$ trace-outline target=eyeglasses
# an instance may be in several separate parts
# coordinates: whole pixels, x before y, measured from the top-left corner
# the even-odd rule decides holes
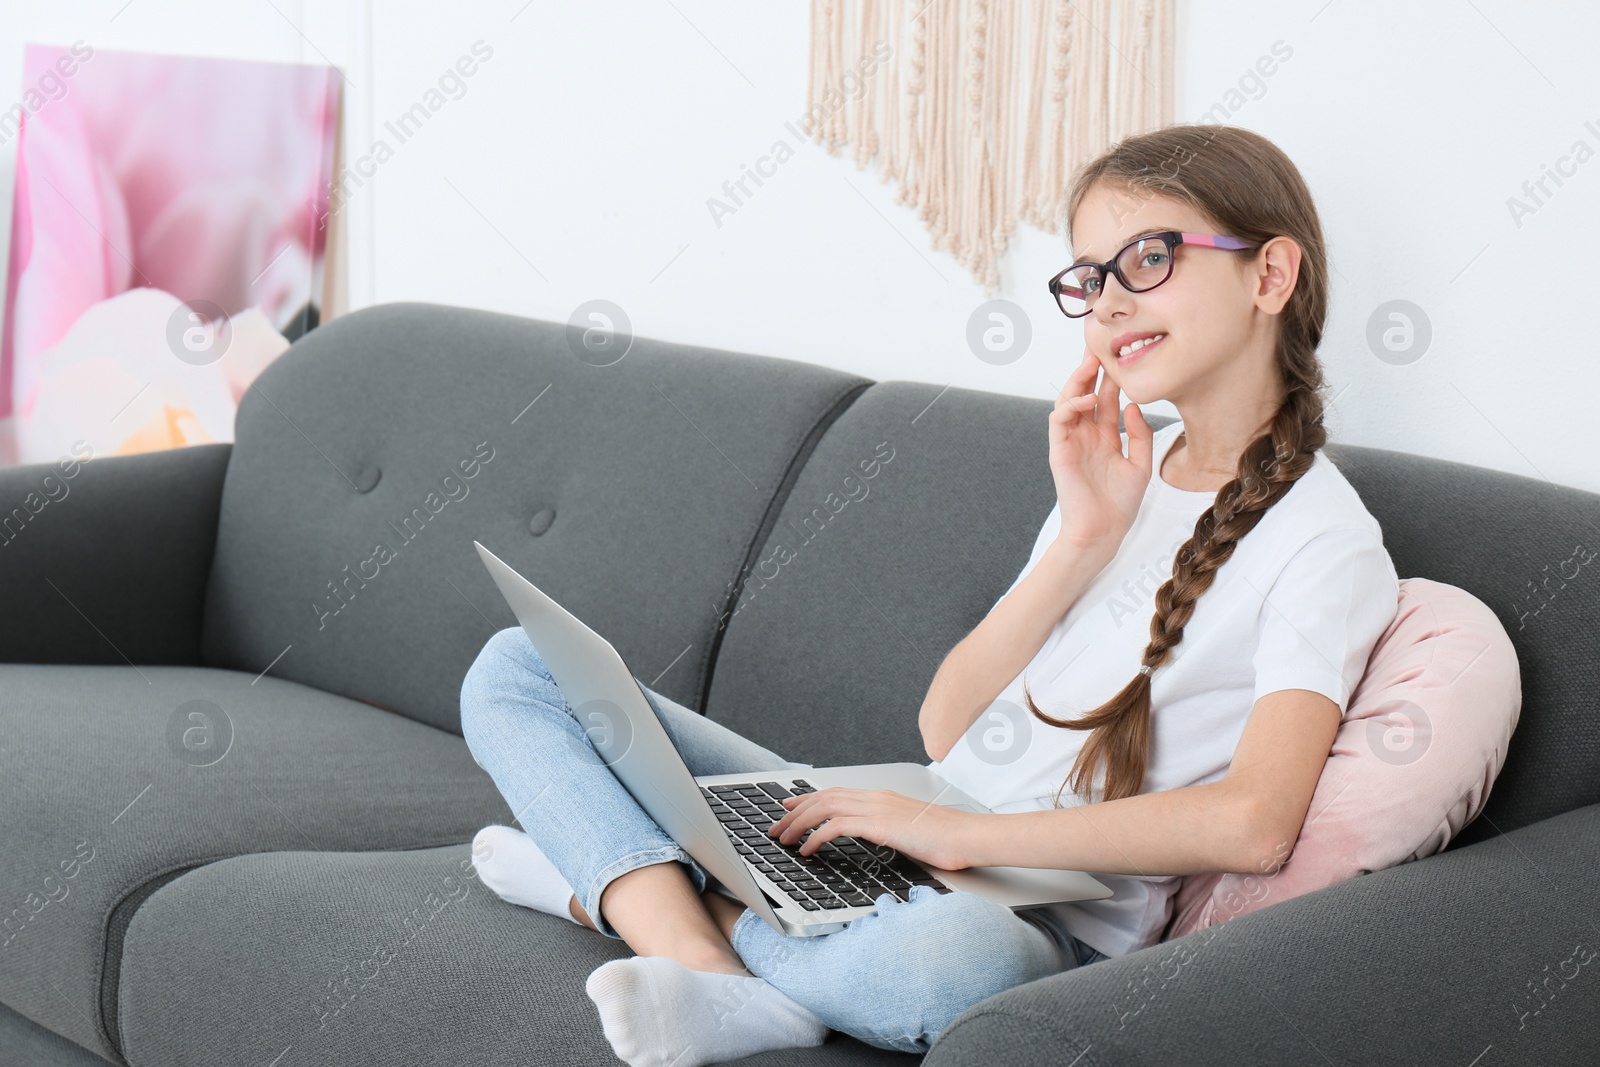
[[[1179,243],[1229,250],[1251,250],[1259,245],[1235,237],[1171,231],[1164,231],[1140,236],[1122,248],[1110,263],[1082,262],[1072,265],[1050,279],[1048,287],[1064,314],[1070,318],[1082,317],[1091,310],[1103,286],[1106,272],[1113,273],[1128,292],[1146,292],[1162,284],[1171,277],[1173,269],[1173,250]]]

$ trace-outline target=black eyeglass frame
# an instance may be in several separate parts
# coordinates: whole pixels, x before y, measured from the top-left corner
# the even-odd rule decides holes
[[[1049,280],[1048,289],[1063,314],[1070,318],[1085,317],[1092,309],[1092,303],[1086,299],[1084,311],[1075,314],[1066,310],[1061,301],[1062,280],[1070,273],[1085,267],[1094,267],[1102,290],[1107,272],[1114,275],[1127,292],[1148,292],[1171,278],[1175,264],[1175,249],[1180,243],[1232,251],[1256,249],[1261,245],[1237,237],[1173,231],[1158,231],[1137,236],[1121,247],[1111,261],[1104,263],[1081,261],[1070,265]],[[1133,287],[1116,263],[1129,248],[1154,238],[1161,241],[1166,249],[1168,258],[1166,274],[1158,281],[1143,287]]]

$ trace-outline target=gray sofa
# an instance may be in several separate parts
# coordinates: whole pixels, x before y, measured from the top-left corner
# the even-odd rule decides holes
[[[354,311],[303,336],[251,388],[238,411],[235,442],[149,454],[1,470],[0,787],[5,859],[0,876],[0,1065],[602,1064],[615,1062],[581,986],[589,970],[629,950],[564,920],[505,904],[472,878],[469,843],[477,828],[512,816],[458,733],[458,686],[484,641],[513,620],[470,545],[479,538],[608,637],[648,685],[804,762],[924,761],[915,715],[937,664],[1017,574],[1055,497],[1046,465],[1046,401],[911,381],[876,382],[811,364],[639,339],[621,362],[599,367],[575,356],[563,324],[416,302]],[[1559,562],[1600,541],[1600,497],[1535,479],[1388,451],[1337,445],[1328,450],[1381,522],[1398,571],[1462,586],[1488,602],[1511,633],[1524,672],[1522,721],[1486,811],[1440,855],[1344,883],[1161,945],[1007,991],[964,1012],[925,1058],[929,1065],[1592,1064],[1600,1061],[1600,964],[1572,962],[1600,946],[1599,576],[1555,577]],[[836,1033],[823,1046],[750,1058],[751,1065],[914,1062]]]

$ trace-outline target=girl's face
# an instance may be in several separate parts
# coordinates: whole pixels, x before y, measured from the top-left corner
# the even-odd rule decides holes
[[[1172,275],[1155,289],[1131,294],[1114,275],[1108,274],[1091,310],[1083,318],[1086,345],[1096,354],[1109,377],[1138,405],[1167,398],[1182,408],[1184,400],[1226,394],[1243,368],[1239,357],[1248,351],[1271,358],[1275,342],[1271,317],[1254,315],[1260,282],[1253,251],[1229,251],[1181,243],[1173,249]],[[1124,190],[1101,181],[1089,189],[1071,223],[1072,261],[1108,262],[1133,238],[1154,231],[1171,230],[1207,234],[1222,233],[1213,222],[1185,202],[1149,192]],[[1119,349],[1127,341],[1153,334],[1166,334],[1162,340],[1119,360]]]

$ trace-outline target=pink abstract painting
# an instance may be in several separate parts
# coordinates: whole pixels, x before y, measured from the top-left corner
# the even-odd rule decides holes
[[[0,145],[14,141],[16,154],[9,261],[0,352],[0,464],[51,462],[87,447],[98,457],[231,439],[237,400],[259,372],[302,334],[338,312],[327,296],[329,205],[340,112],[340,76],[335,67],[104,51],[80,42],[69,46],[30,44],[25,48],[22,105],[0,116]]]

